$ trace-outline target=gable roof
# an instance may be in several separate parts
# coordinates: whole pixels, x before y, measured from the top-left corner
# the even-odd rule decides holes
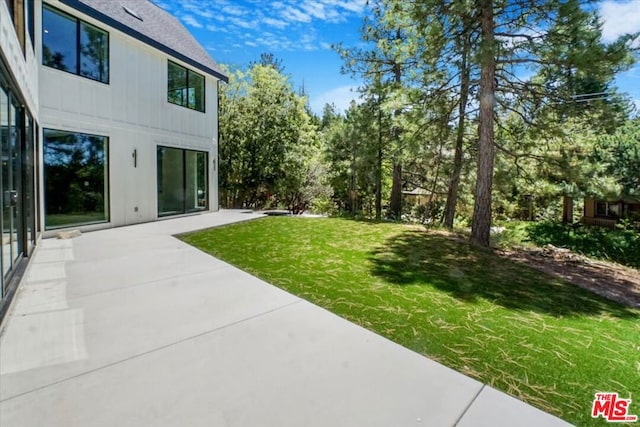
[[[60,2],[137,39],[218,79],[228,82],[228,78],[217,64],[178,19],[149,0],[60,0]]]

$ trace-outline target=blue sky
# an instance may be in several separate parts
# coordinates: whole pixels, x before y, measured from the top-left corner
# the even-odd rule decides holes
[[[365,0],[152,0],[157,4],[166,9],[179,18],[217,62],[230,65],[245,66],[258,59],[263,52],[270,52],[281,60],[296,90],[304,85],[312,110],[320,113],[325,102],[334,102],[338,108],[343,109],[358,95],[353,92],[360,82],[340,73],[342,61],[331,48],[331,44],[342,42],[346,46],[356,46],[359,42],[359,29],[365,9]],[[640,31],[640,0],[604,0],[598,6],[604,22],[603,35],[605,41],[611,41],[623,33]],[[636,64],[632,69],[617,78],[617,85],[621,91],[629,93],[640,110],[640,64]]]

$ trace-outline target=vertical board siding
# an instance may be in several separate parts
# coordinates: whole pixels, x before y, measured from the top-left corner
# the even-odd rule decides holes
[[[40,83],[41,123],[42,127],[109,136],[109,182],[111,222],[104,226],[115,226],[157,220],[156,153],[157,144],[209,152],[210,161],[217,157],[217,82],[212,76],[206,76],[206,104],[204,113],[167,103],[167,55],[134,39],[69,9],[62,9],[110,33],[109,85],[40,65]],[[217,210],[217,187],[212,186],[217,180],[217,159],[215,169],[209,166],[210,196],[211,210]],[[133,167],[132,153],[135,148],[138,154],[137,168]]]

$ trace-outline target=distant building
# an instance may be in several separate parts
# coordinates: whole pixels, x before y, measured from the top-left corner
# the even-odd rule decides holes
[[[228,79],[205,50],[174,17],[148,0],[0,0],[0,128],[2,163],[0,177],[2,219],[0,314],[5,310],[19,276],[39,238],[66,228],[92,230],[150,221],[166,216],[218,210],[217,166],[218,144],[218,83]]]
[[[609,200],[603,200],[591,198],[584,199],[584,208],[583,223],[587,225],[594,225],[604,227],[612,228],[621,220],[628,219],[628,220],[640,223],[640,200],[629,199]]]

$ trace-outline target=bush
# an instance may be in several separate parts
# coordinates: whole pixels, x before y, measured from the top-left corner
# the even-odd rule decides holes
[[[504,230],[491,236],[492,244],[499,247],[506,248],[510,248],[524,246],[531,246],[531,241],[529,237],[529,228],[531,224],[530,222],[518,221],[505,221],[495,225],[504,227]]]
[[[332,199],[328,197],[321,197],[314,199],[311,203],[310,207],[310,211],[315,214],[324,214],[332,216],[336,216],[337,210],[336,205]]]
[[[547,244],[567,248],[575,252],[591,257],[613,261],[625,265],[636,268],[640,268],[640,233],[630,228],[605,229],[600,227],[586,226],[582,224],[563,224],[555,222],[534,222],[525,224],[526,238],[522,238],[522,223],[516,223],[512,226],[508,224],[505,239],[516,243],[518,239],[523,242],[529,241],[538,246],[543,246]]]

